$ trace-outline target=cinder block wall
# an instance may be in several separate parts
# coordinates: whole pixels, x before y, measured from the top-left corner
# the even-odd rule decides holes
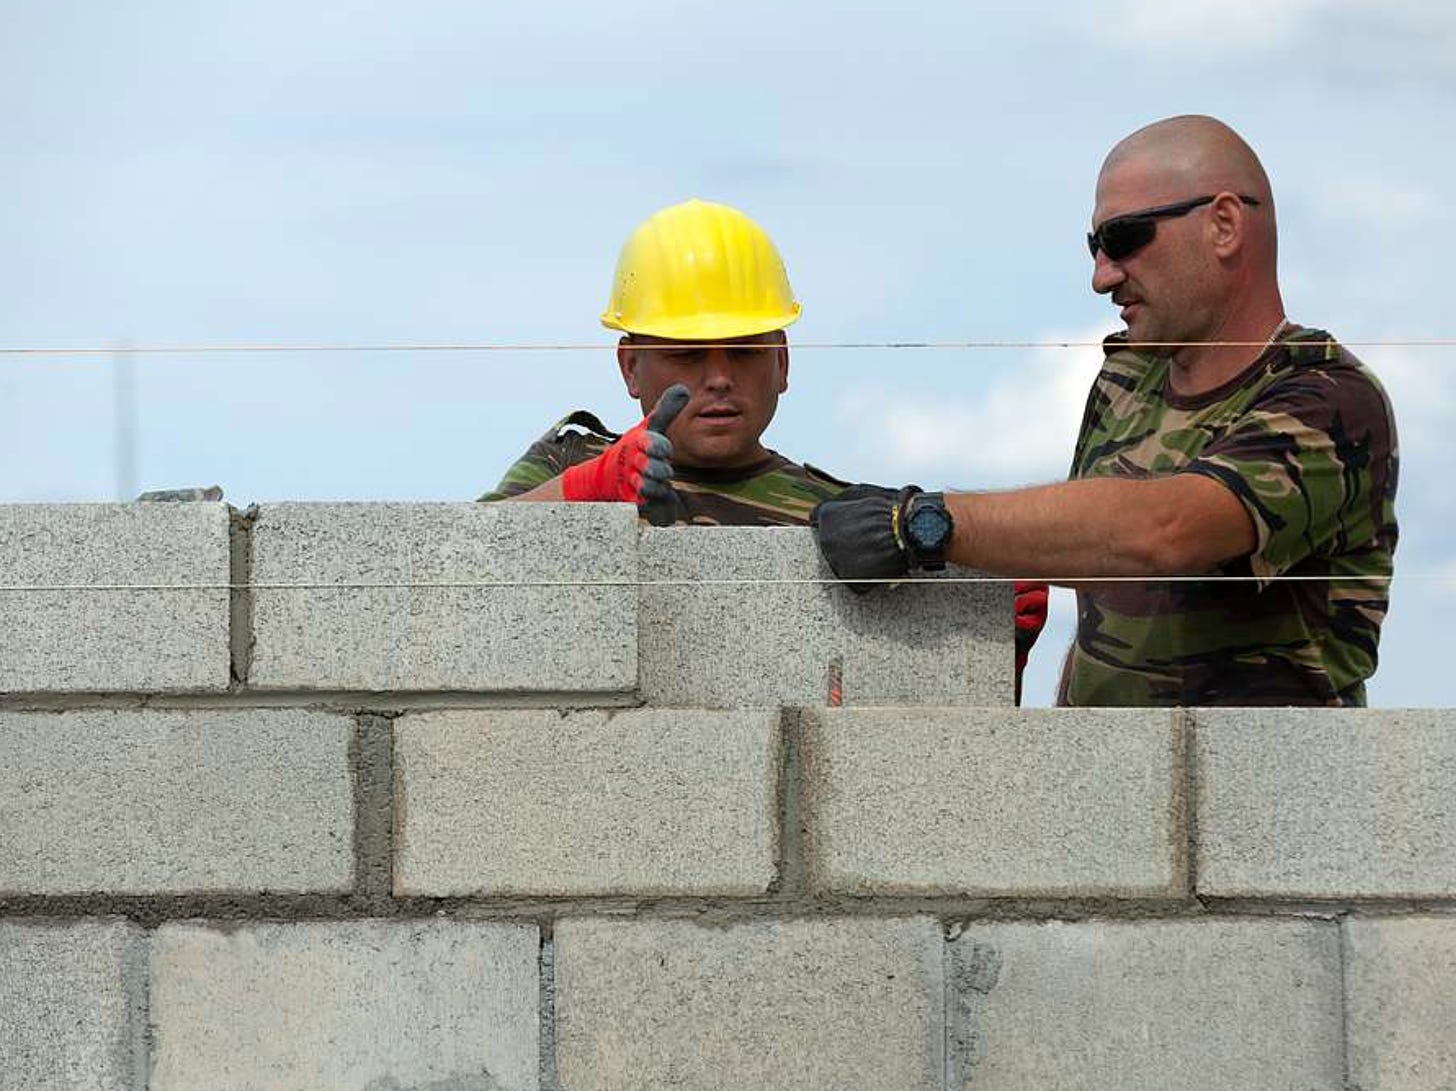
[[[828,583],[807,531],[639,527],[630,508],[606,505],[152,505],[0,506],[0,1088],[562,1091],[639,1088],[951,1089],[1096,1088],[1451,1088],[1456,1080],[1456,714],[1442,711],[1018,711],[1012,707],[1011,600],[1004,584],[932,581],[858,596]]]

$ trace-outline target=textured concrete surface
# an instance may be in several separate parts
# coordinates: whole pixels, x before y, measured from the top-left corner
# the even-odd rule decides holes
[[[1186,887],[1182,862],[1186,841],[1172,715],[1164,710],[825,709],[808,718],[801,747],[808,874],[815,889],[846,893],[954,893],[1059,897],[1118,896],[1177,897]]]
[[[1007,584],[952,584],[929,577],[858,596],[843,587],[807,582],[830,578],[808,528],[644,528],[640,562],[644,584],[640,599],[641,692],[649,704],[689,707],[826,705],[831,675],[838,669],[845,705],[1011,705],[1014,681],[1012,596]],[[685,585],[669,581],[757,581]]]
[[[352,718],[300,710],[88,711],[61,713],[0,713],[0,892],[37,894],[340,891],[352,883],[352,793],[347,757]]]
[[[229,684],[229,515],[225,505],[213,503],[0,505],[0,591],[0,692],[223,690]],[[209,584],[207,591],[178,589]]]
[[[1337,926],[1327,921],[1273,919],[1062,923],[970,924],[949,949],[950,1087],[970,1091],[1083,1091],[1087,1089],[1218,1091],[1336,1091],[1342,1087],[1340,960]]]
[[[165,924],[154,936],[151,969],[152,1091],[237,1091],[267,1088],[271,1091],[404,1091],[533,1091],[538,1085],[538,933],[530,926],[436,921],[432,922],[293,923],[214,930],[197,924]]]
[[[141,928],[114,921],[22,922],[0,921],[0,1091],[72,1091],[79,1088],[98,1091],[145,1091],[145,1027],[146,941]]]
[[[1445,710],[1400,710],[1246,709],[1195,713],[1198,775],[1199,893],[1224,896],[1345,897],[1372,896],[1456,896],[1456,714]]]
[[[1347,1033],[1351,1086],[1362,1091],[1452,1091],[1456,1086],[1456,916],[1435,917],[1351,919],[1345,920]]]
[[[935,921],[921,918],[886,920],[847,919],[758,923],[719,928],[667,921],[619,922],[568,918],[556,926],[556,991],[558,1072],[561,1091],[623,1091],[641,1088],[791,1088],[800,1091],[835,1088],[940,1089],[943,1070],[943,938]]]
[[[726,712],[639,710],[614,714],[591,710],[564,715],[551,711],[447,711],[407,715],[396,722],[396,891],[410,895],[617,894],[748,895],[765,891],[775,875],[778,715],[764,711]]]
[[[511,691],[630,691],[636,684],[636,599],[632,586],[580,586],[602,581],[630,584],[636,577],[636,513],[627,505],[458,504],[280,504],[261,507],[253,532],[254,642],[249,682],[260,688]],[[348,584],[492,583],[483,587],[350,588]],[[269,589],[267,585],[297,583],[331,585]]]

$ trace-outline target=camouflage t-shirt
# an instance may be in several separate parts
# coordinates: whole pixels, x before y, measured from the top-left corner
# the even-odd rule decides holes
[[[675,466],[672,486],[678,502],[676,524],[752,526],[807,525],[809,512],[822,500],[836,496],[847,484],[811,466],[799,465],[772,451],[767,458],[754,465],[725,471]],[[495,501],[522,494],[561,474],[570,466],[598,456],[619,438],[590,413],[577,411],[557,422],[507,471],[495,490],[480,497],[481,501]]]
[[[1258,536],[1253,554],[1224,564],[1214,575],[1255,577],[1237,581],[1164,581],[1108,583],[1078,593],[1078,634],[1064,666],[1059,702],[1074,705],[1364,705],[1366,679],[1374,672],[1397,536],[1394,508],[1398,471],[1396,432],[1387,397],[1375,376],[1324,332],[1289,326],[1289,332],[1241,374],[1214,391],[1187,398],[1168,389],[1169,361],[1124,348],[1120,334],[1108,339],[1104,366],[1090,393],[1070,477],[1146,477],[1195,472],[1224,484],[1245,506]]]

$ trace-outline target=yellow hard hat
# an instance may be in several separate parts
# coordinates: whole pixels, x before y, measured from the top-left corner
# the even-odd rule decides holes
[[[679,340],[713,341],[783,329],[798,319],[802,306],[794,299],[782,259],[767,233],[743,213],[728,206],[694,199],[657,211],[634,231],[621,249],[608,306],[601,318],[604,327]]]

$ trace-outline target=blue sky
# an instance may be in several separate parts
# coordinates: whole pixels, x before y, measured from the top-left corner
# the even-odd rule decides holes
[[[4,0],[0,56],[0,346],[269,343],[574,343],[601,347],[560,353],[174,356],[138,358],[135,488],[221,483],[234,504],[283,499],[462,499],[477,496],[552,419],[585,406],[622,425],[632,418],[598,317],[621,239],[654,208],[694,195],[742,206],[776,237],[805,310],[792,335],[803,342],[1091,340],[1117,327],[1114,308],[1092,293],[1084,236],[1100,157],[1128,130],[1170,113],[1209,112],[1238,127],[1265,159],[1279,203],[1283,284],[1291,318],[1356,342],[1451,338],[1449,256],[1456,248],[1451,121],[1456,105],[1456,8],[1440,0],[1202,0],[893,5],[857,3],[465,3],[44,3]],[[1061,477],[1097,354],[1086,350],[803,350],[794,354],[790,390],[767,441],[846,478],[997,488]],[[1373,703],[1456,705],[1456,681],[1443,666],[1456,590],[1450,478],[1456,471],[1456,348],[1356,350],[1388,383],[1403,438],[1399,570]],[[120,490],[110,358],[0,357],[0,500],[112,500]],[[1032,668],[1031,700],[1046,704],[1071,610],[1063,598]]]

